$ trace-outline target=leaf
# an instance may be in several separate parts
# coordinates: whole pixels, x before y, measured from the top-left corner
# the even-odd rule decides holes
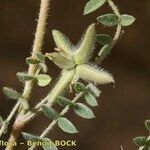
[[[47,143],[51,143],[50,144],[46,144],[41,147],[45,150],[57,150],[57,147],[56,146],[50,139],[46,138],[42,138],[42,141]]]
[[[112,37],[108,35],[104,34],[97,34],[96,38],[98,43],[103,44],[101,45],[106,45],[111,43],[112,41]]]
[[[138,146],[144,146],[146,143],[146,139],[148,139],[144,136],[140,136],[142,137],[137,137],[133,139],[133,142]]]
[[[25,140],[29,140],[37,142],[38,141],[42,141],[40,137],[38,136],[33,135],[29,133],[22,132],[22,135]]]
[[[106,45],[102,47],[98,54],[99,58],[100,56],[99,60],[102,61],[110,52],[112,48],[110,45]]]
[[[16,91],[13,89],[8,87],[4,87],[3,90],[3,92],[8,98],[18,100],[21,96],[21,94],[20,94]]]
[[[90,93],[86,93],[84,97],[85,97],[86,102],[91,106],[93,107],[98,106],[97,100],[96,99],[94,95]]]
[[[117,25],[119,22],[118,16],[115,14],[106,14],[101,16],[100,16],[97,18],[98,22],[99,22],[104,25],[109,27]]]
[[[86,119],[90,119],[95,118],[95,116],[91,109],[85,105],[81,103],[76,103],[76,106],[74,108],[75,113],[81,117]]]
[[[97,97],[99,97],[101,93],[101,92],[94,84],[90,83],[89,85],[88,83],[88,88],[90,91],[91,92]]]
[[[30,57],[26,58],[27,65],[28,64],[38,64],[40,61],[36,59],[34,59]]]
[[[29,133],[22,132],[22,134],[24,138],[26,141],[30,140],[36,142],[44,142],[49,143],[44,145],[41,147],[45,150],[57,150],[57,147],[55,145],[50,139],[46,138],[42,138],[38,136],[33,135]]]
[[[48,107],[45,105],[43,105],[42,108],[42,110],[47,117],[51,119],[57,119],[59,116],[58,112],[53,109],[52,107]]]
[[[150,120],[146,120],[145,123],[145,125],[148,131],[150,131]]]
[[[76,82],[74,87],[76,92],[78,92],[78,93],[83,91],[87,91],[87,90],[84,84],[80,82]]]
[[[5,135],[7,133],[8,129],[9,122],[7,121],[3,121],[4,133]]]
[[[58,125],[64,132],[71,133],[78,133],[78,132],[75,126],[67,119],[63,117],[59,117],[61,118],[58,118]]]
[[[3,119],[0,115],[0,127],[3,123]]]
[[[22,72],[18,72],[16,75],[18,79],[22,82],[27,81],[34,79],[34,76],[29,75],[26,73]]]
[[[106,1],[107,0],[90,0],[86,5],[84,9],[84,15],[88,14],[96,10],[102,6],[103,6]]]
[[[46,58],[46,56],[41,53],[37,52],[35,53],[38,60],[42,62],[44,62]]]
[[[121,14],[120,21],[121,19],[121,24],[124,26],[129,26],[133,24],[135,22],[136,18],[130,15],[124,14],[122,16]]]
[[[38,76],[37,74],[37,78],[36,76],[38,83],[38,85],[42,87],[46,86],[50,83],[52,79],[49,75],[43,74],[39,74]]]
[[[74,105],[74,103],[70,100],[64,97],[60,96],[57,98],[57,101],[60,105],[64,107],[68,105]]]

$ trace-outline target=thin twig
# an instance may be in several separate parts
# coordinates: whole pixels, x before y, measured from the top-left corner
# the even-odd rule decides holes
[[[115,46],[119,39],[122,31],[122,26],[120,22],[120,20],[117,26],[115,34],[112,41],[110,45],[110,50]],[[112,0],[107,0],[107,1],[109,5],[113,11],[118,17],[119,18],[120,18],[120,14],[121,15],[118,8],[114,3]],[[101,63],[103,60],[107,55],[106,56],[102,58],[98,58],[96,63],[98,64],[102,64]]]
[[[43,132],[40,136],[40,138],[44,138],[50,131],[57,123],[58,119],[54,119],[50,124]],[[70,106],[66,106],[61,112],[59,115],[60,116],[64,116],[69,110]],[[78,94],[77,95],[72,101],[74,103],[81,98],[84,94],[84,92],[81,92]],[[37,146],[32,146],[27,150],[34,150],[36,147]]]

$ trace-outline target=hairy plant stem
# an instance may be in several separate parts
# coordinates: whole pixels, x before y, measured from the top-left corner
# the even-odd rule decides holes
[[[50,124],[43,132],[40,136],[40,138],[44,138],[50,131],[57,123],[58,119],[54,119]],[[81,92],[78,94],[77,95],[72,101],[74,103],[80,99],[84,94],[86,92]],[[67,106],[63,109],[59,115],[60,116],[64,116],[69,110],[70,106],[69,105]],[[34,150],[36,147],[37,146],[32,146],[27,150]]]
[[[122,26],[120,22],[119,22],[117,26],[116,31],[111,44],[110,46],[110,50],[115,46],[119,39],[122,31]],[[118,17],[119,19],[121,15],[118,8],[114,3],[112,0],[107,0],[107,1],[109,5],[113,11]],[[103,58],[101,58],[97,60],[97,64],[101,64],[101,63],[105,57]]]
[[[43,43],[44,36],[46,28],[46,23],[48,15],[49,4],[50,0],[41,0],[41,3],[39,17],[36,31],[35,35],[35,39],[33,45],[32,56],[30,56],[34,59],[36,56],[35,57],[35,52],[41,52]],[[22,120],[22,116],[25,112],[25,110],[23,107],[19,112],[13,125],[11,134],[9,140],[9,142],[15,142],[20,134],[21,131],[25,124],[24,120]],[[33,88],[33,81],[27,81],[25,84],[24,90],[23,92],[23,96],[22,96],[25,100],[29,100],[32,88]],[[31,75],[35,76],[37,69],[37,65],[31,64],[29,65],[28,74]],[[13,150],[13,146],[12,145],[8,145],[6,148],[6,150]],[[15,111],[17,111],[20,105],[20,104],[19,100],[14,108],[16,108]]]
[[[113,47],[117,42],[118,41],[121,34],[121,32],[122,26],[120,22],[119,22],[117,26],[116,32],[113,39],[112,46]],[[107,0],[108,2],[108,3],[114,12],[118,17],[119,18],[120,18],[120,14],[121,15],[118,8],[114,3],[112,0]]]

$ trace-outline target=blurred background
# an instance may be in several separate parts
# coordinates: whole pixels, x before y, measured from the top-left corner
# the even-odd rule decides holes
[[[75,124],[79,131],[79,134],[75,135],[66,134],[56,127],[52,131],[49,135],[50,138],[59,140],[64,139],[77,140],[77,147],[65,147],[59,148],[65,150],[82,150],[86,149],[91,150],[120,150],[120,145],[124,146],[124,150],[136,150],[137,148],[132,141],[132,137],[148,134],[144,126],[144,119],[150,119],[150,58],[149,60],[150,52],[149,46],[150,40],[150,1],[146,0],[142,1],[138,0],[126,0],[124,1],[114,0],[119,7],[122,13],[130,14],[138,18],[132,26],[124,28],[124,33],[120,40],[111,53],[103,62],[101,66],[113,74],[115,78],[116,84],[114,89],[112,85],[103,86],[99,86],[103,92],[99,99],[99,107],[94,109],[96,119],[92,120],[87,120],[81,119],[71,112],[67,116]],[[23,87],[23,86],[17,79],[15,74],[19,71],[26,71],[28,66],[25,62],[26,57],[28,57],[32,48],[32,43],[36,26],[37,13],[39,9],[40,0],[0,0],[0,90],[5,86],[12,87],[21,92]],[[73,43],[77,43],[85,30],[90,23],[97,22],[95,18],[107,12],[111,12],[108,6],[103,7],[99,10],[89,15],[85,16],[82,15],[86,0],[52,0],[50,12],[47,27],[47,33],[45,39],[43,52],[53,52],[54,44],[51,33],[52,28],[58,29],[67,35]],[[36,119],[27,125],[24,131],[38,135],[49,123],[49,121],[46,117],[40,116],[40,119]],[[0,113],[5,119],[11,109],[16,102],[6,99],[1,90],[0,91]],[[40,98],[44,97],[49,89],[49,87],[43,88],[35,87],[31,104],[32,105],[36,103]],[[100,23],[97,27],[97,33],[108,33],[113,35],[115,31],[115,28],[104,28]],[[61,72],[58,68],[49,62],[48,63],[50,75],[55,78]],[[15,150],[22,150],[27,149],[23,146],[18,146]],[[24,141],[22,137],[20,137],[19,141]],[[97,46],[96,49],[99,50],[101,46]],[[7,135],[2,139],[7,139],[8,135]]]

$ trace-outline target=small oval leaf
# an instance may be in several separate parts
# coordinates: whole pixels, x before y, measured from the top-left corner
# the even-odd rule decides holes
[[[96,97],[99,97],[101,93],[101,92],[94,84],[90,83],[89,85],[88,83],[88,91],[89,89],[91,93],[92,92]]]
[[[76,82],[74,87],[76,92],[78,92],[78,93],[83,91],[87,91],[87,90],[84,84],[80,82]]]
[[[98,106],[97,100],[96,99],[94,95],[90,93],[86,93],[85,95],[85,99],[88,104],[93,107]]]
[[[75,126],[67,119],[63,117],[59,117],[61,118],[58,118],[58,125],[64,132],[71,133],[78,133],[78,132]]]
[[[99,22],[104,25],[109,27],[117,25],[119,23],[119,19],[117,15],[115,14],[107,14],[100,16],[97,18],[98,22]]]
[[[150,120],[146,120],[145,123],[145,125],[148,131],[150,131]]]
[[[34,59],[30,57],[26,58],[27,65],[28,64],[38,64],[40,61],[36,59]]]
[[[0,127],[3,123],[3,119],[0,115]]]
[[[52,79],[49,75],[44,74],[40,74],[35,78],[37,78],[38,84],[38,85],[42,87],[46,86],[50,83]]]
[[[16,91],[13,89],[8,87],[4,87],[3,90],[3,92],[8,98],[18,100],[21,96],[21,94],[20,94]]]
[[[99,61],[102,61],[110,52],[112,48],[111,45],[107,45],[103,46],[100,50],[98,54],[99,58],[98,57]]]
[[[68,105],[74,105],[74,103],[70,100],[64,97],[60,96],[57,98],[57,100],[58,104],[64,107]]]
[[[41,53],[37,52],[35,53],[38,60],[42,62],[44,62],[46,58],[46,56]]]
[[[136,20],[135,17],[131,16],[132,15],[123,14],[123,16],[122,14],[120,18],[121,20],[121,24],[124,26],[128,26],[132,25],[135,21]]]
[[[140,136],[142,137],[137,137],[133,139],[133,142],[138,146],[144,146],[146,143],[146,139],[148,139],[144,136]]]
[[[93,112],[90,108],[85,105],[81,103],[76,103],[75,107],[74,108],[75,113],[81,117],[87,119],[91,119],[95,118],[95,116]]]
[[[97,34],[96,36],[97,42],[103,45],[106,45],[111,43],[112,41],[112,37],[108,35],[104,34]]]
[[[102,6],[103,6],[106,1],[107,0],[90,0],[86,5],[84,9],[84,15],[88,14],[96,10]]]
[[[50,144],[46,144],[42,146],[44,150],[58,150],[56,146],[53,142],[54,141],[49,140],[51,139],[46,138],[42,138],[42,141]]]
[[[29,140],[37,142],[38,141],[42,141],[40,137],[38,136],[33,135],[29,133],[22,132],[22,135],[25,140]]]
[[[34,76],[29,75],[26,73],[22,72],[18,72],[16,75],[18,79],[22,82],[27,81],[34,79]]]
[[[59,116],[58,112],[53,109],[52,107],[48,107],[45,105],[43,105],[42,108],[42,110],[47,117],[51,119],[57,119]]]

